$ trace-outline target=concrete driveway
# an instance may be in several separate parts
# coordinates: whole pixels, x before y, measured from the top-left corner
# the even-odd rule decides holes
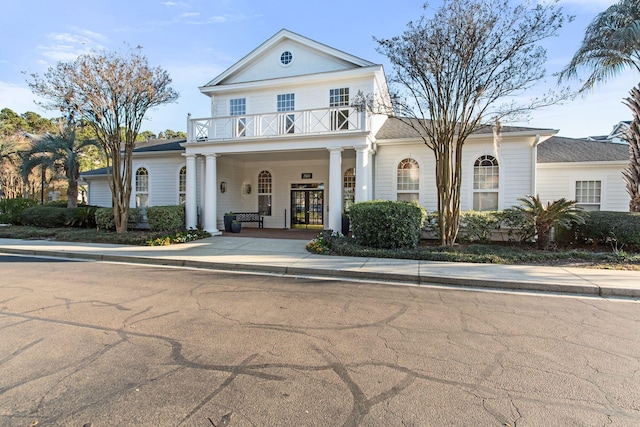
[[[51,262],[45,259],[6,257],[0,260],[0,425],[7,426],[65,425],[84,426],[328,426],[465,425],[502,426],[605,425],[631,426],[640,424],[640,304],[636,301],[577,298],[378,285],[93,262]]]

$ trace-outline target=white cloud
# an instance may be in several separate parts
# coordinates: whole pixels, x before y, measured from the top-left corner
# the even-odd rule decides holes
[[[198,12],[186,12],[181,15],[180,16],[180,17],[185,18],[198,16],[201,14]]]
[[[104,35],[87,30],[78,29],[76,33],[50,33],[46,36],[50,43],[36,46],[37,48],[45,58],[55,61],[70,61],[75,59],[80,55],[89,53],[92,50],[105,49],[101,42],[107,39]]]
[[[247,18],[246,17],[246,16],[241,14],[237,15],[233,15],[225,14],[227,15],[223,15],[211,16],[208,20],[209,23],[214,23],[235,22],[241,21]]]

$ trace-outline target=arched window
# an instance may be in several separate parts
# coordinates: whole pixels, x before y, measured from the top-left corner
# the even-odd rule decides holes
[[[186,166],[184,166],[180,169],[179,174],[179,204],[181,205],[185,205],[186,201],[186,176],[187,170]]]
[[[483,155],[476,160],[474,166],[473,195],[473,210],[479,211],[498,210],[499,173],[499,166],[496,158],[490,155]]]
[[[355,172],[354,168],[349,168],[344,172],[343,183],[343,208],[346,213],[349,209],[350,205],[354,203],[355,199]]]
[[[137,169],[135,177],[135,184],[136,194],[135,199],[137,208],[144,208],[148,207],[149,197],[149,175],[147,169],[142,167]]]
[[[267,216],[271,216],[272,200],[272,177],[270,172],[266,171],[261,171],[258,176],[258,210],[260,215]]]
[[[414,159],[406,158],[399,163],[397,170],[397,201],[419,201],[419,165]]]

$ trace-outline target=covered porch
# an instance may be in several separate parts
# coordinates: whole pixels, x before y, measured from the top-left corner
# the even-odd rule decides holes
[[[214,235],[219,235],[224,228],[224,214],[230,212],[258,212],[263,219],[265,229],[308,229],[315,236],[320,229],[340,230],[343,213],[350,203],[372,199],[372,153],[367,145],[328,147],[309,149],[238,152],[230,151],[228,145],[218,152],[210,152],[216,147],[208,144],[195,148],[186,143],[186,228],[194,228],[199,225]],[[257,224],[247,223],[243,228],[258,228]]]

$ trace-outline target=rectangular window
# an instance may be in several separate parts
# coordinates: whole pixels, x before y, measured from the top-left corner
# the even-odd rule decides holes
[[[329,105],[331,109],[331,130],[347,130],[349,127],[349,108],[338,108],[341,107],[349,107],[349,88],[340,88],[338,89],[330,89],[329,100]]]
[[[277,95],[277,111],[280,112],[295,111],[295,93],[289,93],[287,94],[281,94]],[[295,133],[295,114],[282,114],[279,119],[279,133]]]
[[[576,181],[576,195],[575,200],[577,201],[577,205],[588,211],[596,211],[600,210],[601,200],[601,181]]]
[[[258,203],[259,205],[258,210],[260,215],[265,216],[271,216],[271,194],[260,194],[258,197]]]
[[[478,211],[493,211],[498,210],[498,192],[474,192],[473,197],[473,210]]]
[[[411,202],[416,201],[414,202],[419,202],[419,194],[417,193],[397,193],[397,201]]]
[[[237,99],[230,99],[230,116],[242,116],[246,115],[246,98],[239,98]],[[246,136],[246,117],[240,117],[234,120],[234,125],[236,133],[235,137],[241,137]]]

